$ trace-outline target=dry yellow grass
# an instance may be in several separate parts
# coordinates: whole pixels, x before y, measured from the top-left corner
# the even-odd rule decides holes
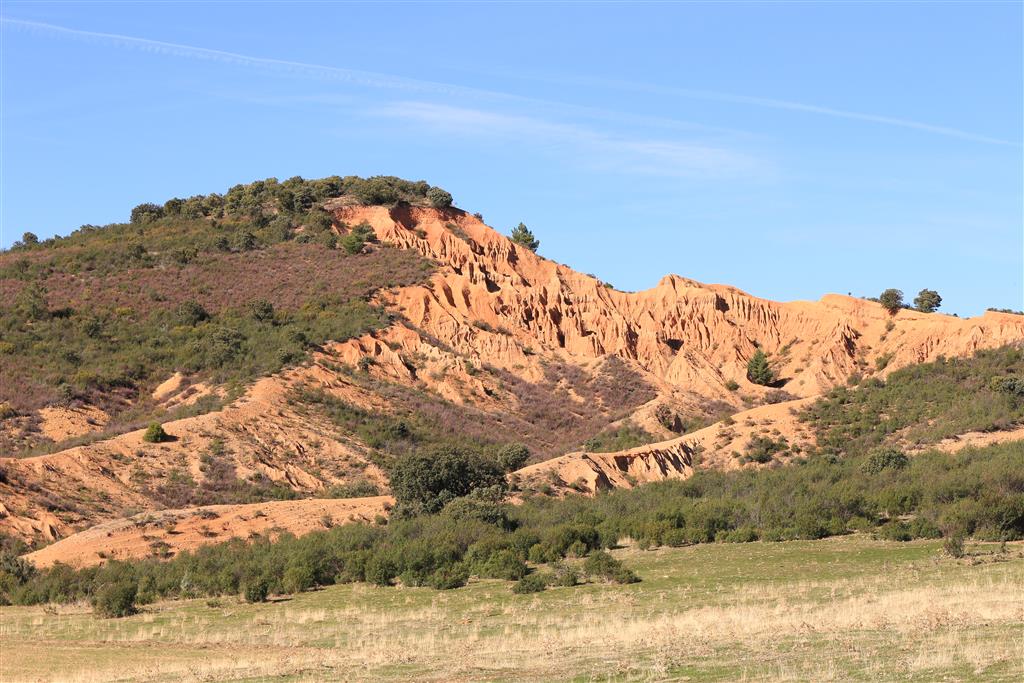
[[[992,548],[973,548],[974,557],[964,561],[937,558],[937,543],[894,544],[853,538],[808,543],[718,545],[650,552],[622,551],[645,580],[633,586],[592,585],[551,590],[532,596],[513,596],[504,582],[480,582],[456,591],[340,586],[257,607],[231,599],[209,604],[202,600],[155,605],[133,618],[97,621],[83,605],[47,612],[40,608],[0,609],[4,681],[19,681],[432,680],[723,680],[821,681],[934,680],[1018,681],[1024,678],[1024,559],[1020,545],[1001,555]]]

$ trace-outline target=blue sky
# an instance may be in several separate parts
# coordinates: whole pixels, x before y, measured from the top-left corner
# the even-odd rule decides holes
[[[262,177],[391,174],[440,185],[503,232],[522,220],[540,237],[542,254],[631,290],[652,287],[664,273],[735,285],[760,297],[815,300],[828,291],[872,295],[892,285],[912,296],[924,286],[940,291],[945,311],[976,315],[987,307],[1024,307],[1024,172],[1022,168],[1022,3],[910,3],[390,4],[294,3],[54,3],[5,1],[2,6],[2,246],[7,247],[27,229],[44,237],[92,224],[122,221],[136,203],[211,192]]]

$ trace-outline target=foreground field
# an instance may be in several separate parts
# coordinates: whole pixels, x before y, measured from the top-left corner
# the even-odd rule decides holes
[[[1002,553],[997,544],[971,545],[962,561],[939,556],[939,542],[888,543],[850,537],[813,542],[717,544],[645,552],[629,549],[616,552],[642,576],[642,583],[624,586],[594,585],[551,589],[536,595],[512,595],[507,582],[481,581],[451,592],[342,585],[254,607],[234,600],[169,602],[147,607],[137,616],[118,620],[96,620],[87,607],[0,608],[0,678],[4,681],[76,681],[579,680],[840,680],[1017,681],[1024,677],[1024,546],[1012,544]]]

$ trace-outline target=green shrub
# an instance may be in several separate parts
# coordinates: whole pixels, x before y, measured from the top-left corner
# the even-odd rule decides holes
[[[909,459],[903,452],[896,448],[892,447],[882,447],[872,451],[862,465],[862,471],[866,474],[877,474],[887,469],[892,470],[899,470],[905,468],[909,463]]]
[[[625,584],[638,582],[640,578],[610,554],[604,551],[596,551],[587,558],[583,565],[583,570],[589,577],[600,578],[614,583]]]
[[[955,534],[946,538],[943,543],[943,551],[951,557],[958,559],[964,557],[965,553],[964,540],[963,536],[959,534]]]
[[[179,324],[193,326],[204,321],[209,320],[210,315],[202,305],[195,301],[191,300],[184,302],[178,306],[176,314]]]
[[[340,238],[338,241],[339,246],[350,255],[358,254],[363,250],[366,243],[375,241],[376,237],[371,227],[367,224],[363,223],[352,228],[349,233]]]
[[[426,194],[426,198],[431,205],[436,208],[447,208],[452,205],[453,199],[451,194],[439,187],[431,187]]]
[[[169,436],[160,424],[154,422],[148,426],[142,438],[144,442],[153,443],[159,443],[168,440]]]
[[[118,618],[128,616],[137,612],[136,605],[137,587],[134,581],[126,579],[102,586],[93,598],[92,605],[96,614],[104,618]]]
[[[545,578],[545,582],[550,586],[567,587],[577,586],[580,582],[580,576],[578,571],[573,567],[563,562],[555,562],[551,564],[550,571]]]
[[[484,578],[489,578],[511,580],[518,580],[527,574],[528,568],[517,552],[511,549],[500,549],[493,553],[484,561],[478,564],[476,570],[478,575]]]
[[[273,304],[267,300],[260,298],[249,303],[248,307],[250,314],[254,320],[261,322],[270,322],[274,320],[275,312]]]
[[[269,584],[264,578],[256,578],[249,581],[245,584],[243,595],[245,601],[249,603],[261,603],[266,601],[269,594]]]
[[[364,479],[359,479],[350,483],[335,485],[328,489],[325,493],[325,497],[338,499],[347,498],[371,497],[380,495],[380,490],[378,486],[371,481]]]
[[[546,580],[538,573],[533,573],[523,577],[514,584],[511,591],[516,594],[525,594],[536,593],[544,591],[546,587]]]
[[[780,437],[776,440],[769,437],[758,435],[753,435],[750,439],[747,444],[741,460],[743,462],[767,463],[773,460],[775,455],[787,452],[789,447],[786,437]]]
[[[530,452],[527,446],[518,443],[504,445],[498,452],[496,456],[496,460],[500,467],[506,472],[511,472],[522,468],[526,463],[530,456]]]
[[[726,389],[731,392],[734,392],[738,390],[740,386],[735,380],[728,380],[725,384]],[[748,366],[748,372],[749,370],[749,364]]]
[[[586,450],[592,452],[611,452],[629,449],[657,441],[656,437],[627,418],[621,425],[606,430],[587,440],[582,447]]]
[[[281,586],[284,593],[297,593],[305,591],[311,588],[315,585],[315,577],[313,567],[306,563],[299,561],[288,565],[281,579]]]
[[[429,586],[439,590],[448,590],[465,586],[468,581],[470,573],[467,567],[462,563],[450,564],[435,570],[431,575],[429,581]]]

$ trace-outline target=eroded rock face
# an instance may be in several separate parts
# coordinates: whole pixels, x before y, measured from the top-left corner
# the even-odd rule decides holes
[[[735,394],[725,386],[735,380],[745,392],[759,394],[766,390],[746,381],[746,362],[758,347],[772,357],[783,387],[797,397],[812,396],[843,382],[853,373],[874,373],[876,359],[886,357],[883,375],[905,365],[932,360],[941,355],[958,356],[1024,339],[1024,317],[990,312],[970,320],[904,310],[892,317],[875,302],[832,294],[816,302],[774,302],[754,297],[729,286],[703,284],[674,275],[665,276],[653,289],[628,294],[606,287],[601,281],[542,258],[502,236],[477,219],[458,210],[342,206],[334,209],[337,220],[347,224],[369,223],[382,241],[416,250],[442,264],[428,284],[394,290],[381,297],[419,329],[461,353],[500,367],[536,373],[525,350],[584,360],[614,354],[635,363],[666,391],[683,390],[697,401],[715,399],[736,403]]]

